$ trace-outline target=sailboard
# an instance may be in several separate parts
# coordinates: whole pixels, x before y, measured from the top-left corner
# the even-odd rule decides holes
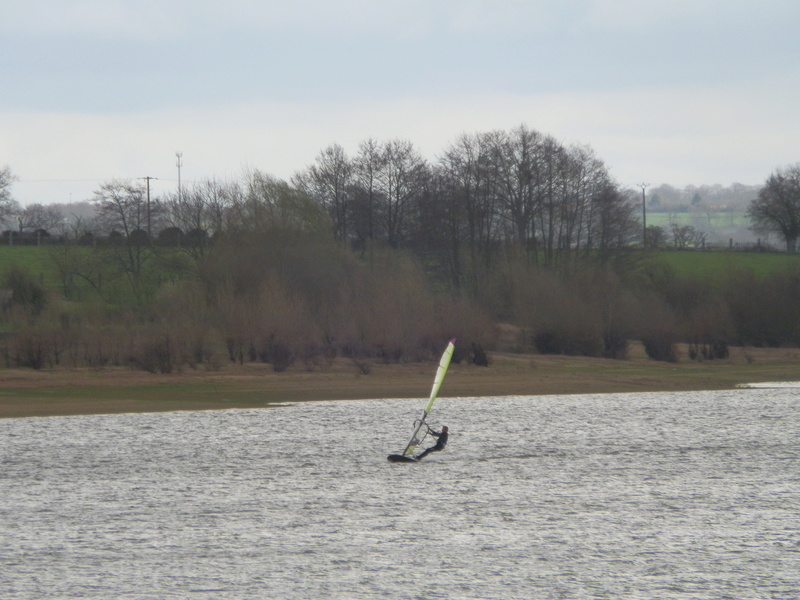
[[[451,339],[448,344],[440,360],[431,391],[429,400],[420,418],[415,420],[413,433],[410,440],[402,454],[391,454],[387,457],[390,462],[417,462],[413,455],[415,450],[422,442],[428,433],[428,428],[426,419],[432,408],[441,388],[454,351],[455,339]]]

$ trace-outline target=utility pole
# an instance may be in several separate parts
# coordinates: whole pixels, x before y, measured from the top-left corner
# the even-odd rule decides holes
[[[647,241],[646,230],[647,232],[646,215],[645,192],[646,188],[651,185],[648,183],[637,184],[642,190],[642,202],[643,224],[643,248],[646,249],[647,247]]]
[[[181,178],[182,156],[182,151],[176,151],[175,156],[176,154],[176,164],[178,171],[178,202],[180,203],[182,198],[181,183]]]
[[[139,179],[146,180],[146,192],[147,214],[147,226],[148,242],[150,241],[151,235],[151,215],[150,192],[150,181],[158,178],[147,176]]]

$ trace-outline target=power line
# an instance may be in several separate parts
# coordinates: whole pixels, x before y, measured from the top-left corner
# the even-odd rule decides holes
[[[69,179],[16,179],[13,184],[25,183],[23,184],[36,183],[71,183],[94,182],[103,182],[110,181],[114,179],[126,179],[124,178],[112,178],[106,177],[104,178]],[[187,180],[183,179],[163,178],[152,178],[165,182],[173,183],[177,181],[196,183],[203,180],[191,179]]]
[[[89,179],[21,179],[15,180],[15,183],[59,183],[82,182],[93,182],[104,181],[107,179],[101,178],[93,178]]]

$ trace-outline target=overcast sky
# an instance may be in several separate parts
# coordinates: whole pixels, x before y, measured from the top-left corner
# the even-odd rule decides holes
[[[152,192],[175,191],[177,184],[176,150],[183,152],[182,183],[209,178],[233,179],[252,167],[285,179],[313,162],[320,150],[337,142],[352,156],[365,139],[409,139],[431,161],[461,134],[512,128],[522,124],[563,141],[591,146],[621,185],[759,184],[777,167],[800,162],[800,0],[1,0],[0,15],[0,166],[8,165],[18,177],[11,194],[22,204],[88,200],[101,182],[116,178],[157,177]]]

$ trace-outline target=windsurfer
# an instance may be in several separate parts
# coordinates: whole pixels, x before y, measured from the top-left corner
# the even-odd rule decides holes
[[[448,440],[448,427],[443,425],[441,432],[432,431],[429,427],[429,433],[438,439],[435,445],[423,451],[416,459],[418,461],[422,460],[424,457],[433,452],[438,452],[444,450]]]

